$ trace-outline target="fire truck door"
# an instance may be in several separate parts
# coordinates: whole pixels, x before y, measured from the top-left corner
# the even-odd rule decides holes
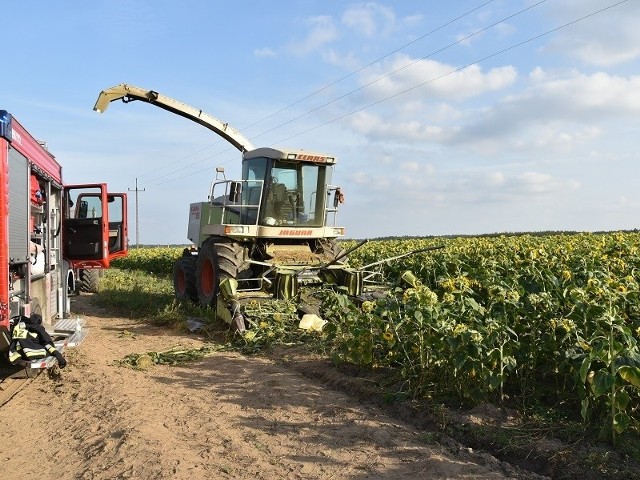
[[[76,268],[108,268],[111,259],[125,255],[127,248],[126,207],[126,194],[108,194],[105,184],[92,184],[90,185],[74,185],[65,187],[65,202],[62,228],[64,257]]]

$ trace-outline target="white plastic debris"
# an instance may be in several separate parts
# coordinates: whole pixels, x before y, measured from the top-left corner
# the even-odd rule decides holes
[[[315,314],[306,314],[302,316],[299,324],[299,328],[305,330],[310,330],[314,331],[321,332],[323,328],[328,322]]]

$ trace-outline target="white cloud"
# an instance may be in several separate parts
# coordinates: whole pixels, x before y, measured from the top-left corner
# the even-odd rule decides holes
[[[561,52],[570,57],[576,57],[586,64],[607,67],[630,62],[640,57],[640,30],[637,26],[637,20],[640,16],[640,3],[631,1],[601,12],[558,32],[545,48],[549,51]],[[550,5],[548,10],[554,22],[558,25],[571,21],[604,8],[614,3],[600,0],[566,0]]]
[[[380,36],[386,36],[393,30],[396,24],[396,17],[394,11],[390,8],[374,2],[355,4],[350,7],[343,13],[341,21],[344,25],[367,37]]]
[[[451,198],[461,198],[468,202],[482,203],[507,200],[511,202],[523,201],[528,202],[537,197],[546,197],[551,198],[555,195],[574,191],[580,187],[580,183],[573,179],[563,179],[550,174],[533,171],[527,171],[520,173],[506,173],[499,171],[481,172],[467,171],[455,172],[455,176],[446,187]]]
[[[537,94],[554,102],[561,101],[572,110],[582,112],[596,109],[602,113],[638,113],[640,109],[640,76],[626,78],[601,72],[592,75],[576,74],[562,78],[548,80],[534,86]]]
[[[565,152],[570,152],[578,144],[583,144],[599,136],[603,131],[597,127],[587,127],[582,129],[578,129],[574,131],[560,130],[546,124],[540,127],[536,135],[530,143],[537,148],[550,148],[554,151]]]
[[[382,117],[370,112],[363,111],[352,115],[348,120],[351,127],[356,131],[371,137],[383,138],[388,141],[396,140],[413,142],[416,141],[424,142],[429,141],[442,141],[443,130],[440,126],[427,125],[415,120],[401,121],[386,121]]]
[[[420,166],[418,162],[412,161],[414,162],[403,162],[400,167],[404,170],[410,171],[412,172],[416,172],[420,170]]]
[[[640,211],[640,201],[635,198],[630,198],[626,196],[620,196],[613,200],[610,206],[611,210],[626,212],[635,212]]]
[[[272,49],[268,47],[264,47],[264,48],[255,49],[253,54],[257,57],[276,57],[277,53]]]
[[[349,52],[344,54],[338,53],[335,49],[330,49],[322,54],[323,60],[329,64],[329,65],[338,66],[348,71],[353,71],[358,70],[361,66],[361,62],[354,52]]]
[[[403,212],[404,217],[423,218],[425,204],[429,208],[464,209],[472,208],[477,212],[500,205],[507,209],[512,209],[519,204],[521,209],[536,208],[540,205],[553,206],[555,202],[574,197],[582,185],[577,180],[532,170],[508,173],[498,170],[476,170],[467,168],[435,172],[430,164],[403,162],[397,170],[386,171],[384,175],[377,175],[373,172],[360,171],[351,175],[348,182],[352,187],[353,198],[371,202],[382,197],[387,199],[385,206]],[[412,199],[409,204],[405,199]]]
[[[503,22],[498,23],[494,28],[500,37],[507,37],[513,35],[517,30],[517,28],[511,24]]]
[[[369,184],[371,180],[371,176],[368,173],[360,171],[356,172],[355,172],[351,175],[350,179],[354,184],[363,185]]]
[[[504,185],[506,182],[506,176],[501,172],[493,172],[487,175],[487,184],[491,187],[498,187]]]
[[[551,158],[553,154],[568,154],[582,147],[592,150],[596,140],[608,137],[606,133],[617,127],[611,123],[627,118],[636,118],[640,111],[640,77],[625,77],[601,72],[585,74],[575,70],[561,71],[535,67],[528,76],[519,77],[512,67],[495,68],[486,72],[475,66],[442,80],[380,104],[373,109],[362,110],[346,118],[345,123],[354,131],[366,136],[369,141],[435,145],[445,146],[458,152],[463,150],[474,155],[494,155],[498,153],[502,157],[514,152],[541,152],[545,160]],[[375,90],[368,102],[382,100],[419,81],[420,76],[413,72],[402,71],[398,74],[385,78],[364,91]],[[425,61],[421,63],[422,77],[432,78],[447,67],[434,61]]]
[[[411,27],[415,26],[419,24],[423,21],[424,17],[424,15],[420,14],[416,14],[412,15],[409,15],[401,19],[403,24],[409,27]]]
[[[390,177],[382,175],[375,175],[369,172],[360,171],[356,171],[349,176],[349,184],[360,186],[364,187],[367,191],[375,190],[377,191],[390,189],[393,185]]]
[[[569,152],[576,144],[583,144],[603,135],[603,126],[609,121],[618,121],[625,117],[634,118],[640,113],[640,77],[622,77],[599,73],[588,75],[572,72],[561,74],[550,73],[538,68],[528,78],[532,81],[527,88],[516,94],[509,95],[497,103],[480,110],[467,110],[466,122],[461,121],[457,130],[453,128],[441,136],[453,144],[486,142],[504,143],[506,138],[516,148],[542,148],[553,147],[554,151]]]
[[[339,36],[338,30],[332,17],[324,15],[308,18],[305,23],[308,25],[308,34],[304,39],[295,41],[289,44],[289,50],[296,55],[306,55],[336,40]]]
[[[394,55],[393,60],[385,63],[382,68],[363,76],[361,83],[367,85],[367,91],[379,98],[386,98],[409,90],[413,99],[418,95],[424,98],[459,101],[488,92],[501,90],[513,84],[518,78],[517,70],[511,66],[493,68],[485,73],[480,66],[475,65],[459,70],[457,66],[444,64],[430,59],[420,60],[413,59],[404,54]]]
[[[561,188],[561,182],[555,180],[551,175],[534,172],[526,172],[512,178],[512,182],[509,189],[513,192],[520,192],[528,194],[532,194],[547,193],[556,189]]]
[[[477,29],[461,32],[455,36],[455,41],[461,45],[469,46],[474,42],[478,41],[484,37],[486,33]]]

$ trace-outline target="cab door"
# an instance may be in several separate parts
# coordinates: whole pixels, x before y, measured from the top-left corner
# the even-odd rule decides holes
[[[126,255],[128,242],[127,215],[127,198],[125,193],[108,193],[106,184],[87,184],[85,185],[71,185],[64,187],[63,217],[62,224],[63,257],[70,262],[73,268],[108,268],[112,260]]]

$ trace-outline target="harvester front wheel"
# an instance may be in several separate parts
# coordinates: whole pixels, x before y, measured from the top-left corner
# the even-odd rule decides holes
[[[324,244],[324,248],[325,252],[330,254],[332,259],[338,258],[336,263],[341,264],[345,264],[348,260],[347,256],[342,256],[345,252],[345,250],[336,239],[330,239]]]
[[[251,277],[251,266],[244,258],[244,247],[238,243],[232,242],[217,242],[215,246],[218,258],[221,278],[228,278],[245,279]]]
[[[204,241],[199,251],[196,264],[196,273],[195,271],[197,295],[200,305],[205,307],[209,306],[215,308],[219,284],[219,272],[218,255],[216,251],[216,245],[212,238]]]
[[[173,275],[174,291],[176,299],[183,301],[189,300],[194,302],[198,301],[198,292],[196,286],[196,257],[191,256],[187,257],[186,256],[181,258],[174,263]]]

